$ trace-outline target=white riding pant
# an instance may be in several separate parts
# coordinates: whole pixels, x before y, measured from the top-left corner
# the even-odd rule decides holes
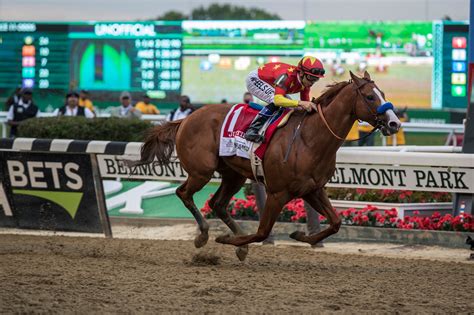
[[[258,70],[253,70],[255,71],[250,72],[246,79],[247,90],[254,96],[268,104],[272,103],[275,95],[275,89],[269,84],[258,77]]]

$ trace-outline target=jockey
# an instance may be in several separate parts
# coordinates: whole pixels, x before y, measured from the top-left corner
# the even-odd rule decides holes
[[[245,135],[246,140],[259,143],[263,142],[264,137],[258,133],[265,123],[279,107],[295,107],[300,106],[309,112],[317,106],[310,101],[310,89],[312,85],[324,76],[325,72],[323,64],[319,59],[310,56],[306,56],[295,66],[279,62],[274,62],[268,63],[251,72],[246,79],[247,88],[250,93],[264,102],[269,103],[259,113],[250,126]],[[300,92],[300,101],[293,100],[287,95]]]

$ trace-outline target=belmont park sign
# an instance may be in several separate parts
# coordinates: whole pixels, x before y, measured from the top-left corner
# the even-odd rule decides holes
[[[367,166],[344,164],[338,164],[334,175],[330,181],[330,186],[337,187],[346,187],[351,186],[369,188],[389,189],[437,191],[473,192],[473,171],[468,172],[462,169],[437,169],[422,167],[405,167]]]
[[[365,188],[411,190],[468,193],[474,193],[474,168],[468,168],[417,166],[389,165],[342,163],[338,163],[333,177],[326,186],[333,187],[342,187]],[[160,165],[156,162],[131,168],[128,168],[124,162],[126,158],[131,159],[137,157],[127,156],[98,155],[98,163],[102,178],[121,178],[133,180],[140,179],[145,179],[171,181],[184,181],[187,176],[178,159],[174,158],[170,164],[165,166]],[[220,181],[217,172],[211,181]]]

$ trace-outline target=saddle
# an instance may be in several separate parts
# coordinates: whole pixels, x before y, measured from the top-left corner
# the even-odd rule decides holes
[[[264,177],[262,165],[262,161],[266,150],[270,142],[273,135],[277,129],[283,127],[287,122],[294,109],[282,108],[278,109],[262,128],[260,132],[264,134],[265,140],[262,144],[257,144],[247,141],[244,137],[246,131],[257,114],[264,107],[255,103],[249,104],[237,104],[233,106],[226,116],[222,125],[219,149],[219,156],[237,156],[249,159],[251,160],[252,168],[256,180],[264,182]]]

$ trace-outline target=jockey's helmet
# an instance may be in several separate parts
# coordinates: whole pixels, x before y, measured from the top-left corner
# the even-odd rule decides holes
[[[311,56],[306,56],[302,58],[298,64],[298,69],[302,71],[307,75],[316,77],[320,78],[324,77],[325,72],[323,64],[319,59]]]

